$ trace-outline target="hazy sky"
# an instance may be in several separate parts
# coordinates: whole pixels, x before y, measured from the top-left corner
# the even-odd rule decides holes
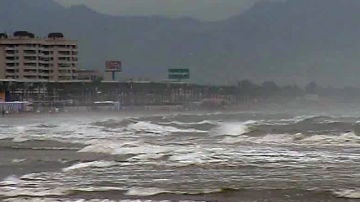
[[[100,12],[115,15],[161,15],[174,17],[183,16],[195,17],[196,18],[208,20],[215,20],[227,18],[227,17],[238,14],[250,7],[258,0],[55,0],[67,6],[80,4],[84,4]]]

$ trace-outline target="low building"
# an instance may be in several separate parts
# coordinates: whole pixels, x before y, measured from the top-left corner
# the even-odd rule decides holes
[[[81,69],[77,71],[78,75],[78,80],[80,80],[93,81],[102,79],[102,75],[99,71],[95,70]]]
[[[35,37],[34,34],[24,31],[17,31],[11,36],[0,32],[0,80],[33,81],[62,81],[77,80],[78,75],[77,71],[78,61],[78,48],[77,41],[65,39],[63,33],[50,33],[47,38],[43,38]]]

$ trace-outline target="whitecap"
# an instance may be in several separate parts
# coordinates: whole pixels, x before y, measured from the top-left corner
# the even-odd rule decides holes
[[[180,166],[195,165],[200,165],[208,163],[214,162],[212,158],[213,156],[213,154],[204,149],[198,148],[198,149],[191,151],[193,152],[189,151],[185,152],[186,151],[177,151],[180,152],[169,157],[169,160],[175,162],[180,163]]]
[[[114,155],[143,154],[151,155],[154,154],[161,154],[166,153],[173,150],[174,148],[170,146],[165,146],[155,145],[137,142],[128,142],[122,143],[110,142],[112,143],[102,144],[104,143],[89,145],[85,147],[79,151],[78,152],[100,153],[102,153]]]
[[[26,161],[26,159],[12,159],[12,163],[20,163]]]
[[[346,133],[339,135],[313,135],[304,139],[299,142],[301,143],[310,144],[329,145],[346,145],[359,144],[360,142],[360,136],[359,136],[352,132],[348,132],[350,133]]]
[[[165,156],[165,154],[142,154],[135,156],[128,159],[128,160],[132,161],[130,160],[156,160],[161,158]]]
[[[339,191],[335,191],[334,194],[338,197],[345,198],[356,199],[360,199],[360,190],[343,190]]]
[[[0,186],[1,186],[17,185],[21,183],[21,178],[20,180],[17,176],[13,175],[11,175],[7,177],[3,179],[4,180],[0,182]]]
[[[214,129],[214,134],[219,135],[234,136],[238,136],[242,135],[251,131],[250,126],[257,123],[258,122],[254,121],[250,120],[251,121],[241,122],[229,122],[221,123],[220,126]]]
[[[151,196],[160,194],[165,193],[169,193],[169,191],[163,189],[152,187],[153,188],[149,188],[133,187],[135,188],[131,188],[124,194],[132,196]]]
[[[78,151],[79,152],[87,153],[85,152],[92,153],[100,153],[109,154],[113,154],[115,150],[115,146],[111,144],[107,145],[108,144],[91,144],[93,145],[89,145]]]
[[[114,166],[117,163],[113,161],[94,161],[92,162],[77,163],[73,165],[66,168],[63,168],[62,171],[65,172],[76,170],[78,170],[91,167],[92,168],[102,168]]]
[[[140,122],[129,124],[127,128],[125,129],[138,132],[145,132],[159,134],[163,135],[167,135],[173,133],[204,133],[208,131],[203,131],[195,129],[181,129],[171,126],[164,126],[147,122],[140,121]]]
[[[56,196],[63,196],[68,194],[68,190],[63,189],[59,188],[53,189],[23,189],[19,188],[17,189],[0,189],[0,194],[1,196],[10,197],[24,196],[37,197]]]
[[[77,188],[73,188],[72,191],[90,192],[98,192],[115,191],[122,191],[126,190],[124,188],[114,187],[81,187]]]
[[[203,125],[207,124],[212,125],[216,125],[217,123],[217,122],[209,120],[201,120],[203,121],[195,122],[186,122],[176,121],[164,122],[160,122],[160,124],[171,125],[169,124],[181,125],[188,126],[199,125]]]
[[[13,138],[13,142],[19,142],[17,143],[29,141],[30,139],[25,137],[21,135],[20,135],[18,136],[17,136]]]

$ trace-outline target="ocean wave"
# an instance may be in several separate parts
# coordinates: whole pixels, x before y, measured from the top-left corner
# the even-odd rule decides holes
[[[28,198],[24,197],[20,198],[21,197],[17,197],[15,198],[11,198],[5,199],[2,201],[7,202],[56,202],[54,201],[59,202],[171,202],[174,200],[160,200],[140,199],[125,199],[119,200],[103,199],[87,199],[79,198],[75,199],[65,198],[43,198],[45,197],[37,198]],[[180,200],[176,202],[205,202],[207,201],[203,201],[195,200],[197,201],[189,200]]]
[[[80,192],[98,192],[115,191],[125,191],[126,189],[118,187],[95,187],[89,186],[91,187],[84,187],[72,188],[71,191]]]
[[[7,187],[0,187],[0,196],[11,197],[37,197],[56,196],[63,196],[68,194],[69,192],[70,191],[65,189],[59,188],[52,189],[44,188],[25,188]]]
[[[173,126],[164,126],[156,124],[149,122],[141,121],[139,122],[130,124],[126,127],[126,131],[127,130],[138,132],[141,132],[157,134],[166,135],[173,133],[205,133],[208,131],[204,131],[195,129],[183,129],[177,128]]]
[[[134,142],[124,142],[126,143],[115,142],[111,141],[113,142],[102,143],[98,143],[86,146],[78,152],[98,153],[102,153],[114,155],[140,154],[160,154],[168,152],[173,150],[174,148],[170,146],[163,146],[144,143],[136,141]]]
[[[21,179],[14,175],[11,175],[5,178],[0,182],[0,186],[5,186],[16,185],[21,183]]]
[[[71,171],[84,169],[87,168],[101,168],[110,167],[116,165],[116,162],[112,161],[92,161],[94,162],[89,162],[77,163],[73,165],[62,169],[63,172],[67,172]]]
[[[266,134],[268,135],[253,137],[245,135],[238,137],[227,137],[223,138],[220,142],[222,143],[229,144],[248,143],[247,142],[260,144],[263,143],[268,143],[268,144],[272,143],[276,144],[285,143],[289,143],[293,142],[293,138],[291,135],[287,134]]]
[[[168,125],[175,125],[188,126],[205,125],[212,125],[214,126],[218,124],[218,122],[209,120],[201,120],[203,121],[193,122],[187,122],[177,121],[163,122],[159,122],[159,124]]]
[[[348,189],[349,190],[334,191],[333,193],[338,197],[343,198],[356,199],[360,199],[360,190],[356,190]]]
[[[203,152],[192,152],[194,153],[178,154],[173,155],[168,159],[171,161],[175,161],[181,163],[185,165],[202,164],[208,161],[209,155]]]
[[[17,142],[17,143],[29,141],[30,139],[24,135],[17,135],[19,136],[15,136],[13,139],[13,142]]]
[[[130,188],[125,194],[125,195],[134,196],[152,196],[160,194],[168,193],[171,192],[164,189],[153,187],[148,188],[136,187],[132,187],[134,188]]]
[[[352,132],[348,132],[350,133],[344,133],[340,135],[313,135],[309,137],[303,138],[305,139],[300,140],[300,143],[313,144],[322,144],[333,145],[360,144],[360,136],[359,136]]]
[[[313,145],[355,145],[360,144],[360,136],[359,136],[352,132],[348,132],[350,133],[345,133],[337,135],[329,134],[325,135],[309,134],[298,133],[294,134],[268,134],[261,136],[251,136],[245,135],[237,137],[225,137],[219,142],[229,144],[247,143],[247,142],[259,144],[288,144]]]
[[[212,188],[188,191],[172,191],[160,188],[152,187],[148,188],[138,187],[132,187],[134,188],[130,188],[126,193],[126,195],[137,196],[152,196],[162,194],[169,194],[188,195],[198,195],[209,194],[226,192],[237,191],[237,189],[229,188]]]
[[[108,128],[120,128],[128,126],[130,124],[138,122],[135,118],[127,118],[125,119],[110,119],[103,121],[99,121],[91,123],[89,124],[93,126],[98,126]]]
[[[218,127],[213,130],[213,134],[223,136],[238,136],[242,135],[251,131],[251,126],[257,124],[255,123],[259,123],[257,121],[249,120],[250,121],[242,122],[229,122],[221,123],[219,127]]]
[[[12,161],[11,162],[16,164],[17,163],[21,163],[27,160],[25,159],[12,159]]]

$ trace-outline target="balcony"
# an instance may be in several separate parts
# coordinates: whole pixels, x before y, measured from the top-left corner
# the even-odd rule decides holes
[[[58,51],[59,56],[60,55],[63,55],[68,56],[66,55],[71,55],[71,51]]]
[[[9,70],[16,70],[20,68],[17,66],[6,66],[6,69]]]
[[[24,51],[36,51],[40,48],[36,47],[25,46]]]
[[[6,71],[5,74],[7,76],[14,76],[18,74],[17,72],[10,72]]]
[[[16,79],[18,77],[14,76],[6,75],[5,78],[8,79]]]
[[[32,76],[24,75],[24,79],[31,80],[36,80],[39,78],[36,76]]]
[[[27,76],[37,76],[40,74],[36,72],[25,72],[23,73],[24,77]]]
[[[24,73],[24,74],[29,73],[37,73],[38,68],[36,67],[26,67],[23,69]]]
[[[70,48],[60,48],[58,47],[53,50],[56,50],[58,53],[63,52],[67,52],[73,50]]]
[[[28,56],[24,57],[24,62],[27,63],[37,63],[38,59],[38,58],[34,56],[33,57],[29,57]]]
[[[38,63],[41,64],[47,64],[45,65],[53,64],[53,61],[51,61],[39,60]]]
[[[8,56],[4,59],[7,61],[12,61],[10,62],[18,61],[18,57],[12,56]]]
[[[7,47],[9,46],[5,47],[5,50],[8,51],[14,51],[18,48],[16,47]]]
[[[25,69],[34,69],[38,68],[38,65],[35,63],[25,63],[23,67]]]
[[[58,58],[59,63],[65,63],[72,62],[71,57],[72,56],[69,56],[65,57],[67,56],[63,56]]]
[[[61,68],[70,68],[71,67],[71,63],[69,62],[65,63],[60,63],[57,65]]]
[[[6,56],[10,56],[11,57],[15,55],[16,54],[18,53],[14,50],[15,51],[6,51],[5,54]]]
[[[24,56],[38,56],[38,55],[37,51],[30,51],[26,50],[24,51],[23,52]]]
[[[38,67],[37,68],[37,69],[42,70],[46,70],[46,71],[50,69],[50,67],[49,66],[45,67],[47,66],[40,66]]]
[[[36,75],[43,77],[49,77],[49,73],[39,73]]]

